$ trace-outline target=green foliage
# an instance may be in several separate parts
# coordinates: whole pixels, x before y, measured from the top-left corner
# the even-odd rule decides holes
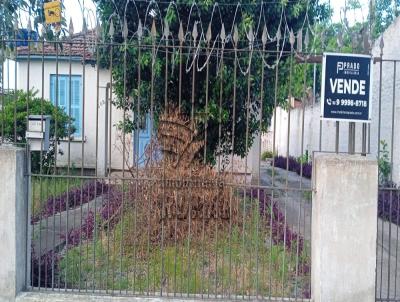
[[[261,156],[261,159],[265,161],[265,160],[270,159],[274,157],[274,155],[272,151],[264,151]]]
[[[35,217],[43,208],[46,204],[46,201],[51,197],[55,197],[59,196],[64,193],[78,187],[82,185],[82,179],[76,178],[63,178],[33,177],[31,178],[32,206],[32,217]],[[76,172],[72,170],[72,174],[76,174]]]
[[[95,285],[97,289],[104,289],[127,290],[145,294],[149,285],[150,290],[160,291],[162,283],[164,292],[171,292],[197,294],[210,292],[217,294],[223,294],[226,289],[230,287],[233,295],[247,295],[249,291],[259,290],[264,296],[285,294],[290,295],[294,289],[294,272],[296,268],[296,247],[289,249],[282,244],[269,243],[270,230],[263,224],[257,200],[246,199],[246,210],[244,226],[233,225],[231,232],[219,230],[218,238],[190,238],[182,242],[165,244],[161,250],[161,245],[151,247],[147,250],[147,244],[137,244],[133,247],[125,245],[122,239],[121,230],[132,229],[133,213],[125,212],[124,220],[119,223],[113,230],[99,231],[98,238],[91,242],[83,242],[81,246],[75,247],[67,251],[60,262],[60,277],[71,288],[84,288],[86,283]],[[309,257],[309,251],[305,250],[299,256],[299,261],[305,264]],[[296,280],[298,288],[305,288],[306,279],[300,276]]]
[[[378,158],[379,174],[379,181],[381,185],[386,185],[389,181],[390,176],[391,172],[391,165],[389,151],[387,150],[388,146],[387,142],[381,139],[380,144],[380,157]]]
[[[212,163],[218,153],[227,154],[233,151],[236,155],[245,156],[252,144],[254,135],[261,130],[265,130],[269,125],[275,101],[274,85],[275,81],[275,73],[266,71],[264,81],[264,97],[261,101],[261,72],[262,60],[260,52],[253,53],[250,75],[250,98],[248,122],[248,137],[246,132],[247,114],[247,89],[248,77],[237,71],[236,91],[237,95],[235,109],[233,105],[234,77],[234,52],[226,52],[224,58],[222,72],[218,69],[222,60],[216,56],[211,56],[209,75],[209,107],[206,109],[206,71],[196,73],[195,87],[194,116],[197,121],[199,139],[205,139],[205,122],[208,121],[207,136],[207,160]],[[150,110],[151,72],[154,65],[154,103],[155,119],[164,108],[165,64],[166,58],[162,43],[156,48],[160,50],[156,59],[152,63],[152,40],[146,31],[140,44],[148,46],[141,49],[141,57],[138,63],[138,42],[136,36],[130,36],[137,31],[140,16],[141,20],[148,29],[151,24],[151,18],[146,16],[148,6],[147,2],[135,2],[135,9],[128,3],[124,17],[126,0],[118,0],[111,2],[107,0],[95,0],[103,23],[108,24],[111,17],[117,29],[113,40],[118,44],[112,48],[108,46],[100,47],[102,65],[109,67],[112,52],[113,62],[114,91],[117,95],[116,106],[129,112],[137,112],[138,101],[142,115]],[[297,30],[302,27],[308,6],[308,15],[311,22],[326,18],[328,13],[327,5],[318,0],[311,0],[309,4],[305,1],[284,1],[286,16],[289,27]],[[162,16],[166,16],[171,31],[176,36],[179,30],[179,19],[183,22],[183,29],[192,30],[193,18],[197,18],[197,12],[192,17],[191,24],[187,24],[192,0],[181,0],[177,2],[177,11],[166,3],[157,3]],[[256,3],[252,0],[244,0],[235,22],[238,26],[240,39],[238,48],[249,48],[245,33],[252,25],[254,29],[258,23],[259,5],[245,5]],[[168,62],[169,66],[168,79],[168,103],[177,106],[179,97],[179,58],[178,47],[169,49]],[[182,110],[185,115],[192,116],[192,73],[186,74],[185,69],[188,54],[185,48],[183,57],[182,100]],[[211,19],[214,1],[208,0],[196,1],[199,10],[198,15],[202,15],[202,25],[211,22],[212,40],[216,39],[221,30],[221,19],[216,17]],[[265,12],[265,19],[270,33],[276,32],[280,21],[281,3],[270,4]],[[232,28],[235,6],[223,4],[233,4],[230,0],[217,1],[220,4],[217,15],[221,17],[228,32]],[[120,21],[126,19],[129,30],[129,45],[124,47]],[[285,67],[279,70],[279,85],[288,82],[290,65],[283,63]],[[287,102],[288,88],[283,84],[283,89],[279,88],[276,103],[281,104]],[[127,132],[134,131],[136,123],[127,112],[126,125],[118,125]],[[247,66],[249,59],[249,52],[238,52],[238,58],[242,67]],[[271,52],[264,57],[271,66],[276,60],[276,55]],[[263,122],[260,129],[258,117],[261,108],[263,112]],[[137,86],[138,66],[141,70],[141,86]],[[158,16],[155,20],[159,32],[163,21]],[[204,65],[205,57],[203,52],[199,57],[199,66]],[[276,46],[269,42],[267,50],[276,51]],[[104,27],[104,33],[107,37],[108,28]],[[232,124],[235,124],[235,133],[232,133]],[[236,139],[232,147],[233,134]],[[260,29],[256,38],[260,39]],[[283,56],[283,62],[287,61],[287,57]],[[234,108],[236,113],[233,121]]]
[[[309,162],[310,160],[310,158],[308,150],[306,150],[304,154],[298,157],[297,160],[300,164],[304,164]]]
[[[399,10],[400,0],[380,0],[375,2],[375,6],[373,9],[373,37],[376,38],[378,37],[391,25],[395,18],[399,16]]]
[[[31,91],[27,92],[19,91],[15,93],[4,96],[4,108],[0,111],[2,123],[3,137],[5,141],[21,144],[26,144],[27,119],[28,115],[47,115],[51,116],[50,129],[50,138],[51,144],[49,153],[43,154],[42,163],[42,168],[48,171],[54,164],[55,141],[59,142],[63,138],[70,137],[75,131],[73,124],[73,119],[66,114],[63,109],[56,107],[50,102],[37,97],[37,91]],[[33,152],[32,157],[32,170],[36,172],[40,170],[40,152]]]

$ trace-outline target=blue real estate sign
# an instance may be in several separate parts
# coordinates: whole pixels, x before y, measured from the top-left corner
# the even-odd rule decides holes
[[[372,85],[371,77],[372,73],[372,56],[348,54],[325,53],[323,59],[322,89],[321,96],[321,104],[322,118],[327,119],[340,121],[363,122],[369,122],[371,115],[371,99],[372,95],[371,91]]]

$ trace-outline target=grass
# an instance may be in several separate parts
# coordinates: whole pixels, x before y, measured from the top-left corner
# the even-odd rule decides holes
[[[258,213],[258,202],[247,199],[242,211],[249,214],[244,216],[242,225],[232,226],[231,232],[218,231],[218,236],[209,237],[205,234],[204,238],[188,238],[183,242],[153,245],[147,243],[125,246],[125,238],[134,228],[134,215],[128,210],[123,219],[113,230],[98,232],[94,241],[85,243],[67,251],[60,263],[60,275],[69,288],[84,288],[134,292],[143,294],[160,292],[211,295],[226,295],[253,296],[258,294],[264,296],[293,296],[295,286],[296,250],[288,251],[282,244],[272,245],[269,239],[269,230]],[[299,288],[306,285],[307,277],[299,277]],[[307,258],[306,253],[299,258]]]
[[[31,185],[32,203],[32,213],[35,214],[40,212],[49,198],[60,195],[76,187],[80,186],[83,181],[78,178],[64,178],[60,177],[54,178],[50,177],[32,177]]]
[[[312,200],[312,191],[304,191],[303,194],[303,200],[304,198],[307,202],[311,202]]]

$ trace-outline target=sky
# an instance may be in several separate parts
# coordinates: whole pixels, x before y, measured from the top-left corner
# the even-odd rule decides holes
[[[95,18],[96,8],[92,1],[93,0],[64,0],[65,11],[64,12],[68,24],[72,16],[74,31],[77,32],[81,31],[82,27],[82,15],[81,8],[79,4],[80,2],[85,7],[87,22],[89,28],[94,27],[95,22]],[[350,25],[357,21],[361,21],[367,17],[368,11],[368,4],[369,0],[360,0],[361,4],[363,7],[362,9],[353,13],[349,13],[347,17],[349,21]],[[330,2],[332,7],[334,11],[332,22],[336,23],[341,21],[341,8],[344,7],[346,0],[325,0],[326,2]],[[23,16],[22,19],[26,19],[21,22],[26,23],[27,21],[27,16]]]
[[[93,0],[64,0],[65,9],[64,13],[68,25],[70,20],[72,16],[72,19],[75,33],[81,31],[83,21],[81,9],[79,3],[84,4],[87,23],[89,28],[94,27],[95,23],[95,16],[96,8],[92,1]],[[363,6],[362,10],[354,12],[349,13],[347,17],[350,25],[357,21],[361,21],[367,17],[368,11],[368,4],[369,0],[360,0],[362,6]],[[341,22],[341,8],[344,7],[346,0],[330,0],[332,6],[334,13],[332,20],[333,23]],[[10,88],[13,88],[14,83],[12,79],[14,78],[14,67],[12,63],[9,67],[10,71]],[[26,26],[28,18],[26,14],[21,16],[21,21],[23,26]],[[7,69],[7,66],[4,67]],[[235,2],[238,0],[234,0]],[[329,0],[325,0],[328,2]]]

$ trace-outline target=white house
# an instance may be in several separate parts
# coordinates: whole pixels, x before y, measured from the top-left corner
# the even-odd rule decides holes
[[[57,162],[59,166],[73,165],[78,168],[82,166],[86,169],[93,169],[97,166],[100,175],[104,175],[107,169],[118,170],[123,168],[120,136],[114,125],[122,118],[122,112],[110,104],[110,83],[111,75],[110,71],[96,66],[93,52],[94,48],[94,36],[90,31],[86,36],[86,57],[83,61],[83,48],[83,34],[75,34],[72,39],[72,48],[66,40],[57,50],[54,43],[45,43],[43,51],[40,42],[36,43],[38,48],[29,50],[26,46],[19,47],[16,58],[18,83],[16,88],[24,90],[33,89],[38,91],[38,95],[65,109],[74,119],[75,132],[71,141],[63,140],[60,147],[64,155],[58,155]]]
[[[72,48],[66,39],[62,44],[64,47],[56,49],[54,43],[45,43],[44,50],[41,49],[41,42],[37,43],[38,48],[29,50],[26,46],[19,46],[17,56],[17,89],[34,89],[39,91],[39,95],[65,109],[74,119],[74,125],[77,130],[72,141],[65,140],[59,145],[64,155],[58,155],[57,166],[74,166],[78,168],[93,169],[97,167],[98,175],[105,175],[108,170],[121,170],[133,164],[133,149],[137,149],[140,157],[144,152],[145,146],[150,142],[150,127],[149,118],[137,135],[137,140],[133,139],[134,135],[125,134],[125,165],[123,161],[123,151],[122,136],[115,126],[123,117],[123,112],[110,104],[111,88],[111,71],[96,66],[94,35],[90,31],[86,36],[84,45],[84,34],[75,34],[72,38]],[[235,156],[234,168],[236,172],[242,174],[247,171],[248,174],[258,175],[259,163],[259,138],[256,138],[247,159],[247,165],[244,160]],[[82,48],[86,44],[86,51]],[[82,58],[85,51],[85,59]]]

